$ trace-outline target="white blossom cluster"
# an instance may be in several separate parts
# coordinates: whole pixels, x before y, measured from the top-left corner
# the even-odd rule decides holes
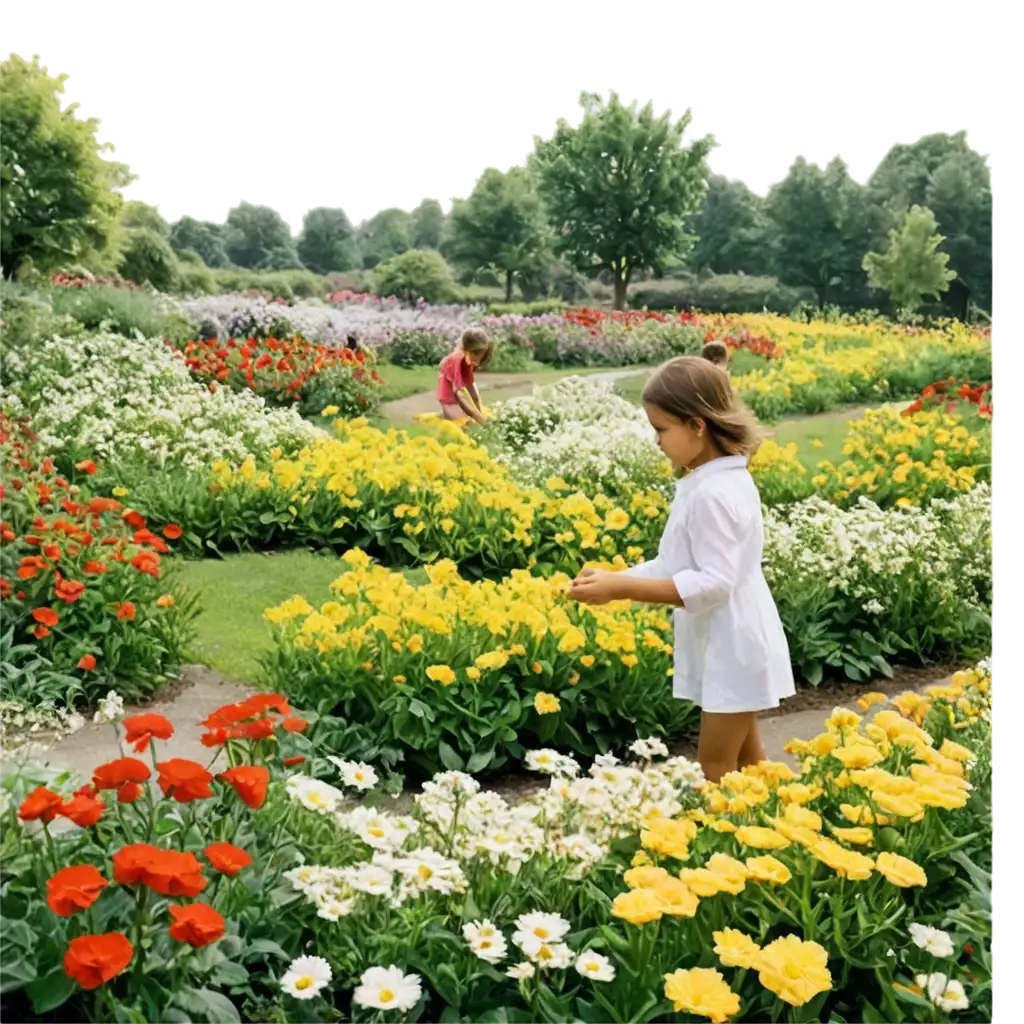
[[[271,410],[261,398],[249,391],[237,392],[215,385],[213,390],[191,378],[182,358],[157,339],[127,338],[110,332],[83,339],[56,337],[6,354],[4,373],[5,385],[30,415],[44,449],[55,453],[72,446],[100,459],[141,456],[158,464],[172,463],[190,468],[205,468],[218,459],[240,462],[250,453],[299,447],[320,432],[291,409]]]

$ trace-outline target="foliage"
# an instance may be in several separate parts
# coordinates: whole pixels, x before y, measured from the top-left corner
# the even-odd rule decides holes
[[[947,269],[948,253],[936,251],[945,238],[938,233],[934,214],[926,208],[914,206],[907,211],[899,228],[890,231],[888,245],[883,252],[869,252],[864,256],[863,265],[873,286],[888,292],[895,306],[902,312],[913,313],[929,295],[937,299],[949,288],[949,284],[956,276],[956,272]]]
[[[215,268],[226,267],[229,262],[224,246],[224,227],[208,221],[200,221],[188,216],[184,216],[171,226],[169,240],[172,247],[178,253],[189,251],[196,253],[208,267]]]
[[[133,178],[126,165],[106,159],[102,154],[113,147],[96,141],[97,119],[79,119],[76,115],[77,103],[61,109],[61,96],[66,75],[51,78],[35,56],[30,63],[14,53],[0,65],[0,118],[4,127],[0,150],[0,238],[4,276],[12,276],[29,265],[45,273],[107,248],[115,233],[121,196],[113,190],[125,187]]]
[[[425,199],[411,212],[411,248],[440,250],[448,229],[447,219],[439,201],[435,199]]]
[[[687,219],[687,228],[697,239],[685,263],[695,271],[708,271],[722,275],[742,274],[756,276],[769,274],[772,266],[771,239],[764,210],[764,201],[740,181],[728,179],[721,175],[711,174],[708,179],[708,187],[698,210]]]
[[[810,290],[783,285],[774,276],[755,276],[726,274],[696,277],[689,274],[660,280],[643,281],[633,286],[630,297],[632,307],[655,310],[699,310],[711,313],[735,314],[769,312],[787,314],[803,299],[814,296]]]
[[[416,366],[437,367],[441,360],[453,350],[453,340],[449,332],[425,329],[417,330],[396,331],[393,339],[384,351],[389,362],[395,366],[411,367]]]
[[[137,227],[126,230],[121,261],[117,269],[124,277],[138,284],[148,284],[161,291],[170,292],[175,291],[179,283],[178,264],[171,246],[163,235],[148,227]]]
[[[491,167],[485,170],[468,199],[454,201],[451,217],[451,236],[446,252],[452,261],[472,272],[484,268],[492,268],[504,277],[506,304],[511,302],[513,285],[520,277],[538,272],[549,260],[549,234],[540,200],[524,170],[515,166],[505,174]]]
[[[433,250],[410,249],[385,261],[377,266],[374,276],[374,292],[382,296],[395,297],[406,303],[414,303],[421,300],[431,304],[437,304],[449,301],[456,295],[457,287],[448,265],[440,254]]]
[[[102,284],[88,284],[81,287],[60,287],[53,289],[47,299],[55,315],[73,318],[86,331],[112,330],[128,338],[134,338],[139,334],[152,338],[186,339],[193,329],[188,320],[161,296],[155,296],[147,291],[128,289]],[[43,334],[37,340],[44,341],[51,335]]]
[[[397,208],[389,208],[378,213],[368,220],[360,224],[357,232],[358,242],[364,268],[372,269],[413,247],[412,238],[412,221],[409,213]]]
[[[344,210],[338,208],[318,207],[307,212],[303,220],[303,229],[297,244],[298,256],[306,267],[319,274],[348,270],[360,265],[359,253],[354,230]]]
[[[186,250],[176,254],[177,262],[178,290],[182,295],[214,294],[218,292],[217,282],[211,270],[193,250]]]
[[[581,93],[582,122],[578,129],[561,120],[551,140],[536,139],[531,163],[555,233],[557,249],[584,271],[609,270],[615,279],[615,308],[624,308],[627,286],[636,273],[648,270],[659,271],[669,257],[682,257],[689,242],[683,226],[684,218],[698,206],[707,173],[705,160],[714,142],[709,135],[683,147],[683,136],[691,119],[689,111],[673,124],[668,112],[656,118],[650,103],[638,111],[635,103],[625,108],[613,91],[607,103],[595,94]]]
[[[138,200],[131,200],[124,203],[120,209],[119,220],[121,227],[131,229],[145,229],[153,232],[167,240],[170,235],[170,226],[156,208]]]
[[[228,212],[224,236],[224,247],[229,260],[242,267],[263,270],[302,269],[295,250],[289,227],[280,214],[268,207],[256,205],[244,201]]]

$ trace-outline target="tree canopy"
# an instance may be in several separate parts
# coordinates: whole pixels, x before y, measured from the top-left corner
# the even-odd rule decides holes
[[[309,211],[304,218],[302,231],[297,244],[298,256],[306,267],[320,274],[349,270],[361,264],[353,226],[342,208],[319,207]]]

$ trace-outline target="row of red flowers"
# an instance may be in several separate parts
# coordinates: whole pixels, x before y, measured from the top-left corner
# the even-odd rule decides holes
[[[978,415],[989,420],[993,414],[992,383],[976,384],[969,382],[960,382],[955,376],[944,380],[935,382],[925,387],[918,398],[903,411],[903,415],[912,415],[929,407],[943,406],[952,413],[957,407],[959,402],[966,402],[977,407]]]

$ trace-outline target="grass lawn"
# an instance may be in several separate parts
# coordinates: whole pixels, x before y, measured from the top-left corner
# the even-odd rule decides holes
[[[835,463],[842,461],[842,447],[846,436],[848,422],[863,417],[868,406],[851,406],[816,415],[788,418],[769,428],[776,443],[784,445],[794,442],[798,445],[800,459],[808,469],[814,469],[820,462],[825,460]],[[888,404],[901,411],[910,403],[900,401]],[[815,447],[815,441],[821,442],[821,447]]]

